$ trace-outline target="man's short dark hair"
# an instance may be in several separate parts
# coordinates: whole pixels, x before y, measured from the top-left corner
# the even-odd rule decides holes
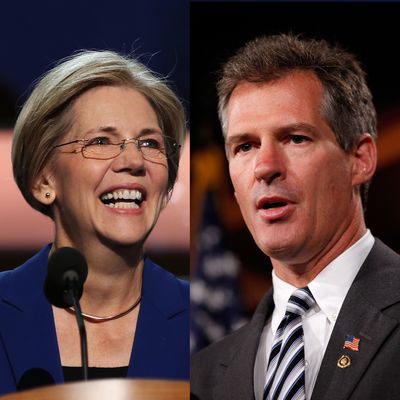
[[[257,83],[268,82],[282,78],[295,71],[309,71],[315,74],[323,85],[324,91],[324,97],[321,112],[335,134],[338,143],[346,152],[350,152],[358,143],[359,139],[363,133],[369,133],[376,140],[377,130],[376,112],[372,100],[372,96],[366,82],[366,74],[355,56],[336,45],[330,45],[327,41],[305,38],[291,34],[281,34],[270,36],[262,36],[251,41],[237,51],[224,66],[217,86],[219,99],[219,115],[225,137],[227,130],[227,109],[230,97],[236,86],[242,82],[252,82]],[[368,184],[364,184],[361,190],[364,206],[367,198]]]

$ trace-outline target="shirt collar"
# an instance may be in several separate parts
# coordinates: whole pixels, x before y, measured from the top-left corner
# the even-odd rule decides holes
[[[375,240],[370,231],[368,231],[355,243],[341,254],[324,268],[308,285],[316,301],[317,306],[327,317],[331,323],[334,323],[348,291],[358,272],[373,246]],[[286,311],[287,302],[292,294],[297,288],[277,277],[274,271],[272,273],[272,279],[274,290],[273,299],[274,297],[275,310],[272,317],[271,324],[272,332],[275,333]]]

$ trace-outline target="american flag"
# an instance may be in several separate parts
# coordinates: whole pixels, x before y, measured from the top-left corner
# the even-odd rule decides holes
[[[221,227],[215,207],[212,193],[208,193],[204,203],[202,228],[199,236],[197,264],[195,273],[191,280],[191,331],[190,336],[191,352],[193,353],[212,343],[238,328],[246,322],[242,312],[238,286],[239,261],[226,245],[224,233]]]
[[[359,351],[359,346],[360,338],[358,338],[352,335],[346,335],[344,344],[343,348],[346,349],[346,348],[355,351]]]

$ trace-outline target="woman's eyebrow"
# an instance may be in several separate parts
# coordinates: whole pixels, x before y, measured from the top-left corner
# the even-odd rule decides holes
[[[85,133],[85,136],[89,134],[102,132],[115,135],[119,133],[119,131],[117,127],[109,125],[105,126],[101,126],[94,128],[91,129]],[[142,128],[137,136],[138,137],[144,136],[150,134],[158,134],[162,135],[163,134],[160,128],[152,128],[148,127],[150,128]]]
[[[138,137],[139,137],[151,134],[156,134],[163,135],[162,131],[158,128],[145,128],[141,130],[140,131]]]
[[[118,132],[118,130],[115,126],[111,126],[107,125],[108,126],[101,126],[94,128],[91,129],[85,133],[85,135],[98,132],[110,133],[114,133],[114,134]]]

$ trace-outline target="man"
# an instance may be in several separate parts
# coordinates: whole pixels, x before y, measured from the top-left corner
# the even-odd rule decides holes
[[[226,64],[219,84],[219,113],[225,138],[230,174],[243,217],[258,246],[270,257],[273,265],[273,290],[265,295],[248,325],[194,356],[191,371],[192,398],[201,400],[246,399],[400,399],[400,381],[398,371],[400,360],[400,257],[372,235],[366,227],[363,214],[368,186],[376,167],[376,115],[364,73],[354,56],[323,41],[310,40],[290,35],[282,35],[258,38],[244,46]]]

